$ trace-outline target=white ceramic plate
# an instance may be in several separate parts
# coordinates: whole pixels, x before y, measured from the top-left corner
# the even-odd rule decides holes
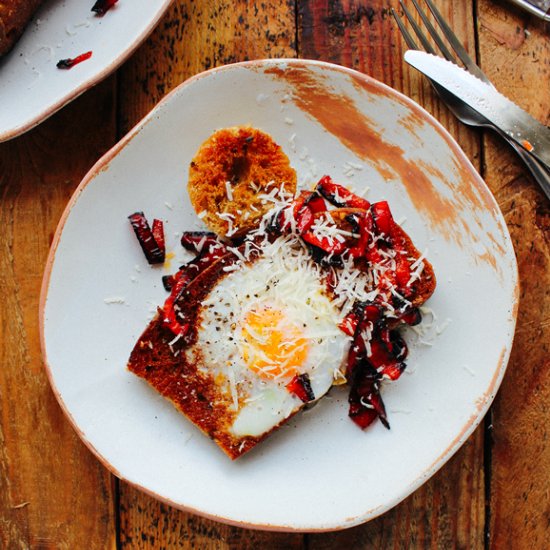
[[[55,394],[84,441],[116,475],[173,505],[233,524],[280,530],[332,530],[356,525],[379,515],[414,491],[448,460],[476,427],[493,399],[506,368],[514,330],[518,295],[515,257],[505,224],[492,195],[448,133],[415,103],[378,82],[342,67],[313,62],[279,60],[246,63],[219,68],[190,79],[169,95],[90,171],[69,203],[54,240],[43,285],[41,319],[44,357]],[[244,457],[234,463],[150,387],[124,368],[130,351],[154,311],[165,298],[160,275],[176,270],[181,256],[177,233],[200,226],[186,195],[187,165],[202,141],[220,127],[249,123],[270,133],[288,154],[302,185],[313,185],[323,173],[361,192],[367,184],[371,201],[389,199],[393,211],[421,250],[426,250],[438,277],[438,289],[429,303],[437,318],[426,315],[424,336],[410,334],[409,373],[383,390],[392,430],[388,431],[378,423],[362,433],[347,417],[346,388],[336,388],[312,410],[301,414]],[[126,218],[137,209],[166,220],[168,246],[178,257],[166,268],[149,268]]]
[[[48,0],[39,10],[12,51],[0,59],[0,142],[20,135],[38,124],[111,73],[137,48],[153,29],[172,0],[121,0],[101,18],[90,12],[95,0]],[[92,50],[92,57],[69,70],[56,69],[56,64],[60,59],[71,58]]]

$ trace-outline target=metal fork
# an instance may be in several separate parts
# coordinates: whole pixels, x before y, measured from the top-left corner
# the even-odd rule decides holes
[[[436,83],[430,80],[432,86],[441,99],[461,122],[470,126],[487,127],[491,128],[509,143],[523,161],[548,198],[550,199],[550,172],[535,158],[509,138],[505,133],[495,126],[484,117]],[[428,6],[448,42],[466,69],[484,82],[494,87],[488,78],[468,54],[441,14],[431,0],[424,0]],[[458,65],[456,58],[449,50],[440,36],[416,0],[411,0],[426,28],[444,57],[448,60]],[[403,2],[399,0],[404,13],[421,44],[427,52],[436,55],[437,53]],[[421,50],[396,11],[392,8],[392,13],[407,45],[410,49]]]

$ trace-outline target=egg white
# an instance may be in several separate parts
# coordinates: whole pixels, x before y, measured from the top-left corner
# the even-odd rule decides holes
[[[286,389],[291,377],[283,374],[274,378],[262,376],[249,367],[243,354],[250,328],[247,324],[250,311],[261,311],[264,307],[278,310],[286,321],[297,329],[307,342],[307,353],[300,365],[296,365],[297,374],[307,374],[316,400],[321,397],[332,387],[349,348],[349,338],[337,327],[342,314],[328,295],[317,266],[313,264],[306,251],[290,250],[277,241],[264,249],[262,257],[253,261],[241,262],[215,285],[201,305],[198,321],[198,339],[186,352],[188,360],[193,362],[214,380],[232,410],[237,414],[230,430],[236,437],[259,436],[268,432],[305,404],[298,397]]]

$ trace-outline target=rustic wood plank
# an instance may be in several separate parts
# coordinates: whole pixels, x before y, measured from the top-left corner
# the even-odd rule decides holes
[[[550,548],[550,484],[550,437],[548,429],[550,394],[550,301],[549,297],[550,277],[550,204],[529,176],[510,148],[492,136],[485,138],[485,176],[505,216],[512,238],[518,261],[521,284],[520,305],[515,340],[507,372],[493,408],[493,434],[490,505],[490,548]],[[550,125],[550,49],[548,45],[548,25],[508,5],[483,0],[478,2],[479,47],[482,67],[500,90],[546,125]]]
[[[206,69],[229,63],[257,58],[295,56],[295,30],[294,1],[267,0],[262,2],[218,0],[206,2],[193,2],[189,0],[178,0],[146,43],[120,72],[120,131],[125,132],[152,108],[168,91],[187,78]],[[165,506],[152,498],[121,481],[120,486],[120,548],[144,549],[171,548],[277,548],[303,548],[303,535],[279,533],[272,534],[231,527]]]
[[[157,28],[146,42],[120,71],[120,131],[124,133],[141,118],[167,93],[186,79],[205,70],[218,66],[247,60],[274,57],[295,57],[295,39],[294,2],[290,0],[281,1],[271,0],[262,2],[221,0],[211,0],[207,2],[194,2],[187,0],[176,0]]]
[[[278,533],[270,533],[228,526],[221,523],[177,510],[147,496],[125,483],[121,483],[120,494],[120,535],[121,548],[135,549],[184,548],[211,550],[231,549],[254,550],[262,548],[288,550],[299,550],[303,548],[303,536],[298,534]]]
[[[67,201],[82,177],[96,160],[114,141],[114,80],[110,79],[63,110],[36,129],[19,138],[0,145],[0,294],[2,301],[0,312],[0,533],[0,548],[113,548],[115,543],[115,526],[111,477],[81,442],[64,416],[50,388],[43,365],[40,348],[37,311],[42,274],[53,233]],[[104,122],[100,127],[96,124],[98,117]]]
[[[483,547],[485,522],[485,501],[483,453],[484,439],[483,428],[479,428],[449,463],[433,478],[397,507],[372,522],[340,533],[311,535],[309,540],[314,548],[478,548]],[[480,168],[480,134],[460,124],[435,96],[426,81],[414,71],[405,67],[402,56],[406,48],[389,13],[388,2],[381,0],[368,2],[312,0],[300,3],[299,18],[299,52],[302,57],[326,60],[355,68],[401,91],[422,105],[440,121],[452,133],[476,167]],[[472,16],[472,2],[451,3],[441,0],[436,3],[470,52],[475,53],[475,37]],[[391,2],[394,7],[398,8],[398,2]],[[411,1],[406,4],[413,10]]]
[[[428,482],[400,504],[388,512],[366,524],[339,532],[309,535],[308,539],[311,547],[317,550],[334,550],[343,548],[347,550],[366,549],[373,550],[431,548],[446,549],[457,548],[477,549],[483,547],[484,501],[484,483],[482,457],[483,428],[479,428],[470,438],[455,456]]]

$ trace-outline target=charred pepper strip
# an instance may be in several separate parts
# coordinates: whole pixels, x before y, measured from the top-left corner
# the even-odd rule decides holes
[[[363,428],[369,425],[378,417],[386,428],[390,428],[379,388],[379,382],[384,378],[395,380],[399,378],[407,366],[403,361],[407,354],[406,344],[398,333],[389,329],[381,307],[374,303],[365,303],[360,305],[363,312],[361,320],[357,324],[352,345],[348,355],[348,361],[346,375],[351,382],[351,389],[349,397],[349,415],[356,424]]]
[[[370,403],[373,407],[383,425],[386,429],[390,429],[386,411],[379,389],[378,384],[374,383],[372,392],[366,397],[366,402]]]
[[[408,353],[408,349],[407,345],[405,341],[398,331],[394,330],[390,332],[390,336],[392,343],[392,352],[397,361],[403,361],[407,357]]]
[[[299,233],[302,233],[309,229],[313,224],[314,220],[314,216],[312,210],[308,206],[304,205],[298,212],[295,216],[296,222],[296,226]]]
[[[95,12],[98,16],[102,16],[117,3],[118,0],[97,0],[93,6],[91,11]]]
[[[57,62],[56,67],[60,69],[69,69],[78,64],[92,57],[92,51],[88,51],[75,57],[76,58],[70,58],[62,59]]]
[[[128,217],[147,260],[151,264],[159,264],[164,262],[165,258],[165,251],[159,247],[147,220],[143,212],[135,212]]]
[[[379,390],[378,384],[367,369],[360,369],[354,376],[348,400],[349,404],[349,416],[362,430],[367,427],[379,417],[385,427],[389,429],[389,425],[384,405]]]
[[[285,219],[285,215],[284,211],[276,213],[272,215],[266,227],[266,231],[270,234],[276,237],[280,236],[288,227],[288,224]]]
[[[404,370],[404,367],[402,368],[398,366],[398,362],[392,353],[382,340],[381,340],[379,335],[375,335],[371,342],[371,353],[368,360],[381,376],[386,368],[394,367],[399,369]]]
[[[392,228],[393,230],[394,221],[387,201],[380,201],[372,205],[370,209],[374,220],[374,222],[379,234],[387,241],[391,241],[393,233]]]
[[[217,238],[215,233],[206,231],[188,231],[183,233],[180,241],[183,248],[196,253],[202,241],[202,248],[210,246],[218,242]]]
[[[381,373],[382,377],[385,377],[393,381],[397,380],[405,369],[406,367],[405,363],[400,362],[394,363],[386,366],[382,369]]]
[[[351,392],[350,397],[349,416],[353,421],[357,425],[362,429],[366,428],[376,420],[378,416],[374,408],[369,408],[365,406],[360,402],[358,397],[357,401],[351,399]]]
[[[348,353],[346,369],[346,378],[353,379],[358,369],[362,368],[367,360],[366,341],[370,341],[371,337],[369,333],[381,314],[380,309],[375,305],[371,303],[361,303],[361,306],[356,309],[356,313],[358,320],[353,337],[352,343]]]
[[[154,219],[152,226],[152,233],[155,240],[159,248],[165,253],[165,243],[164,230],[164,226],[162,221],[158,219]]]
[[[414,307],[407,310],[400,316],[400,320],[401,320],[411,326],[418,325],[422,320],[422,316],[419,309]]]
[[[211,265],[217,260],[227,253],[225,247],[217,247],[204,250],[192,260],[180,268],[180,270],[172,277],[171,286],[171,292],[163,306],[163,310],[164,322],[169,330],[176,335],[185,335],[189,328],[187,323],[182,324],[178,321],[174,307],[176,302],[189,283],[199,274]]]
[[[302,233],[311,227],[314,221],[314,214],[326,211],[327,207],[323,198],[315,192],[306,192],[301,194],[301,206],[299,203],[298,208],[294,207],[294,214],[297,224],[297,228],[300,233]]]
[[[174,307],[175,303],[185,288],[191,281],[195,277],[188,273],[180,270],[174,277],[175,284],[173,285],[171,293],[164,303],[163,310],[163,321],[166,327],[176,336],[185,336],[189,329],[189,323],[180,323],[177,319]]]
[[[319,238],[311,231],[304,231],[301,235],[304,240],[308,243],[320,249],[324,252],[328,254],[334,254],[339,255],[343,253],[347,248],[346,243],[335,240],[329,238],[324,236]]]
[[[316,191],[334,206],[366,209],[370,208],[370,202],[363,198],[358,196],[339,184],[334,183],[330,176],[326,175],[321,178],[316,187]]]
[[[350,336],[354,336],[358,325],[364,316],[364,312],[366,304],[365,302],[356,301],[347,315],[343,319],[339,324],[339,328],[345,333]]]
[[[162,281],[164,289],[169,292],[171,291],[175,282],[175,276],[173,275],[165,275],[163,276],[162,277]]]
[[[354,246],[350,248],[350,255],[355,258],[359,258],[366,257],[368,248],[371,243],[372,239],[374,222],[370,210],[365,210],[364,212],[351,215],[346,218],[349,221],[354,220],[357,226],[357,231],[359,234],[359,238]]]
[[[309,376],[307,373],[303,374],[294,376],[292,380],[288,383],[286,387],[289,392],[293,393],[300,399],[305,403],[312,401],[316,398],[311,387]]]
[[[316,192],[310,194],[309,198],[306,199],[305,204],[314,214],[327,211],[327,206],[325,201],[323,197]]]

